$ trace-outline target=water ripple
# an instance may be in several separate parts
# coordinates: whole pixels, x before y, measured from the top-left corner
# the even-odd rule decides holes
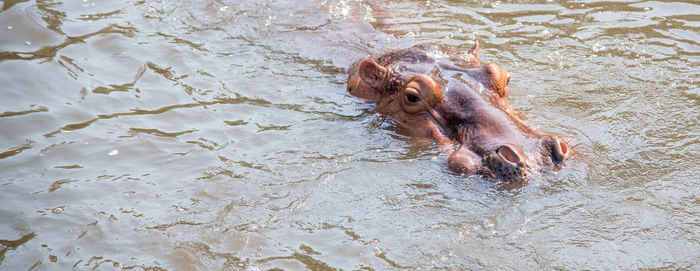
[[[230,1],[19,1],[3,1],[0,19],[0,66],[3,76],[0,122],[1,162],[0,259],[3,269],[147,269],[151,270],[384,269],[623,269],[691,269],[696,265],[698,201],[698,69],[700,6],[692,1],[580,2],[511,2],[318,0]],[[432,143],[415,139],[389,119],[375,114],[370,105],[345,93],[346,68],[358,59],[382,51],[427,42],[465,51],[479,39],[482,63],[494,62],[514,74],[509,86],[511,104],[541,130],[572,135],[584,156],[561,171],[549,172],[524,187],[509,190],[480,178],[456,175],[444,166],[446,157]]]

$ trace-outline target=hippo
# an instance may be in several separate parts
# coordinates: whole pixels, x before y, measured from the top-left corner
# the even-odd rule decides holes
[[[375,111],[389,117],[416,136],[433,138],[442,150],[449,154],[447,162],[449,168],[461,175],[479,174],[491,180],[508,184],[524,184],[533,174],[559,169],[573,154],[571,138],[540,132],[528,125],[523,117],[516,113],[508,102],[508,85],[512,74],[493,63],[481,66],[479,59],[479,45],[476,41],[474,46],[466,52],[451,50],[441,45],[423,44],[404,49],[387,51],[355,62],[349,69],[347,91],[352,95],[375,103]]]

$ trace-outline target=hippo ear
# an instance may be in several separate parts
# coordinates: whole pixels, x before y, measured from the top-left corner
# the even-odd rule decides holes
[[[389,73],[388,69],[380,65],[370,58],[368,58],[363,60],[359,66],[359,75],[361,79],[364,83],[381,92],[385,87],[387,78]]]
[[[475,40],[475,42],[474,46],[470,49],[468,50],[468,54],[471,55],[473,60],[472,60],[474,65],[476,66],[480,66],[479,51],[479,45],[478,40]]]

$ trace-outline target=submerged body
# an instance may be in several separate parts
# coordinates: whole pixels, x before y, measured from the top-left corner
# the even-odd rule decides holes
[[[367,58],[357,62],[350,69],[347,89],[353,95],[376,103],[376,111],[390,117],[416,135],[434,138],[443,149],[452,151],[448,158],[448,166],[460,174],[480,174],[506,183],[524,183],[531,174],[542,170],[557,168],[573,154],[567,138],[546,134],[531,128],[511,107],[507,99],[508,91],[507,87],[511,74],[492,63],[482,66],[479,62],[479,43],[467,52],[453,51],[438,45],[418,45],[410,48],[387,52],[371,58]]]

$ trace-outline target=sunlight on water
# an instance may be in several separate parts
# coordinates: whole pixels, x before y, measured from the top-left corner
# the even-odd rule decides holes
[[[360,0],[349,0],[329,1],[327,0],[321,3],[322,6],[328,6],[328,11],[331,16],[335,18],[347,20],[351,15],[354,17],[362,18],[362,20],[369,22],[374,22],[375,20],[372,13],[372,8],[367,4]]]

